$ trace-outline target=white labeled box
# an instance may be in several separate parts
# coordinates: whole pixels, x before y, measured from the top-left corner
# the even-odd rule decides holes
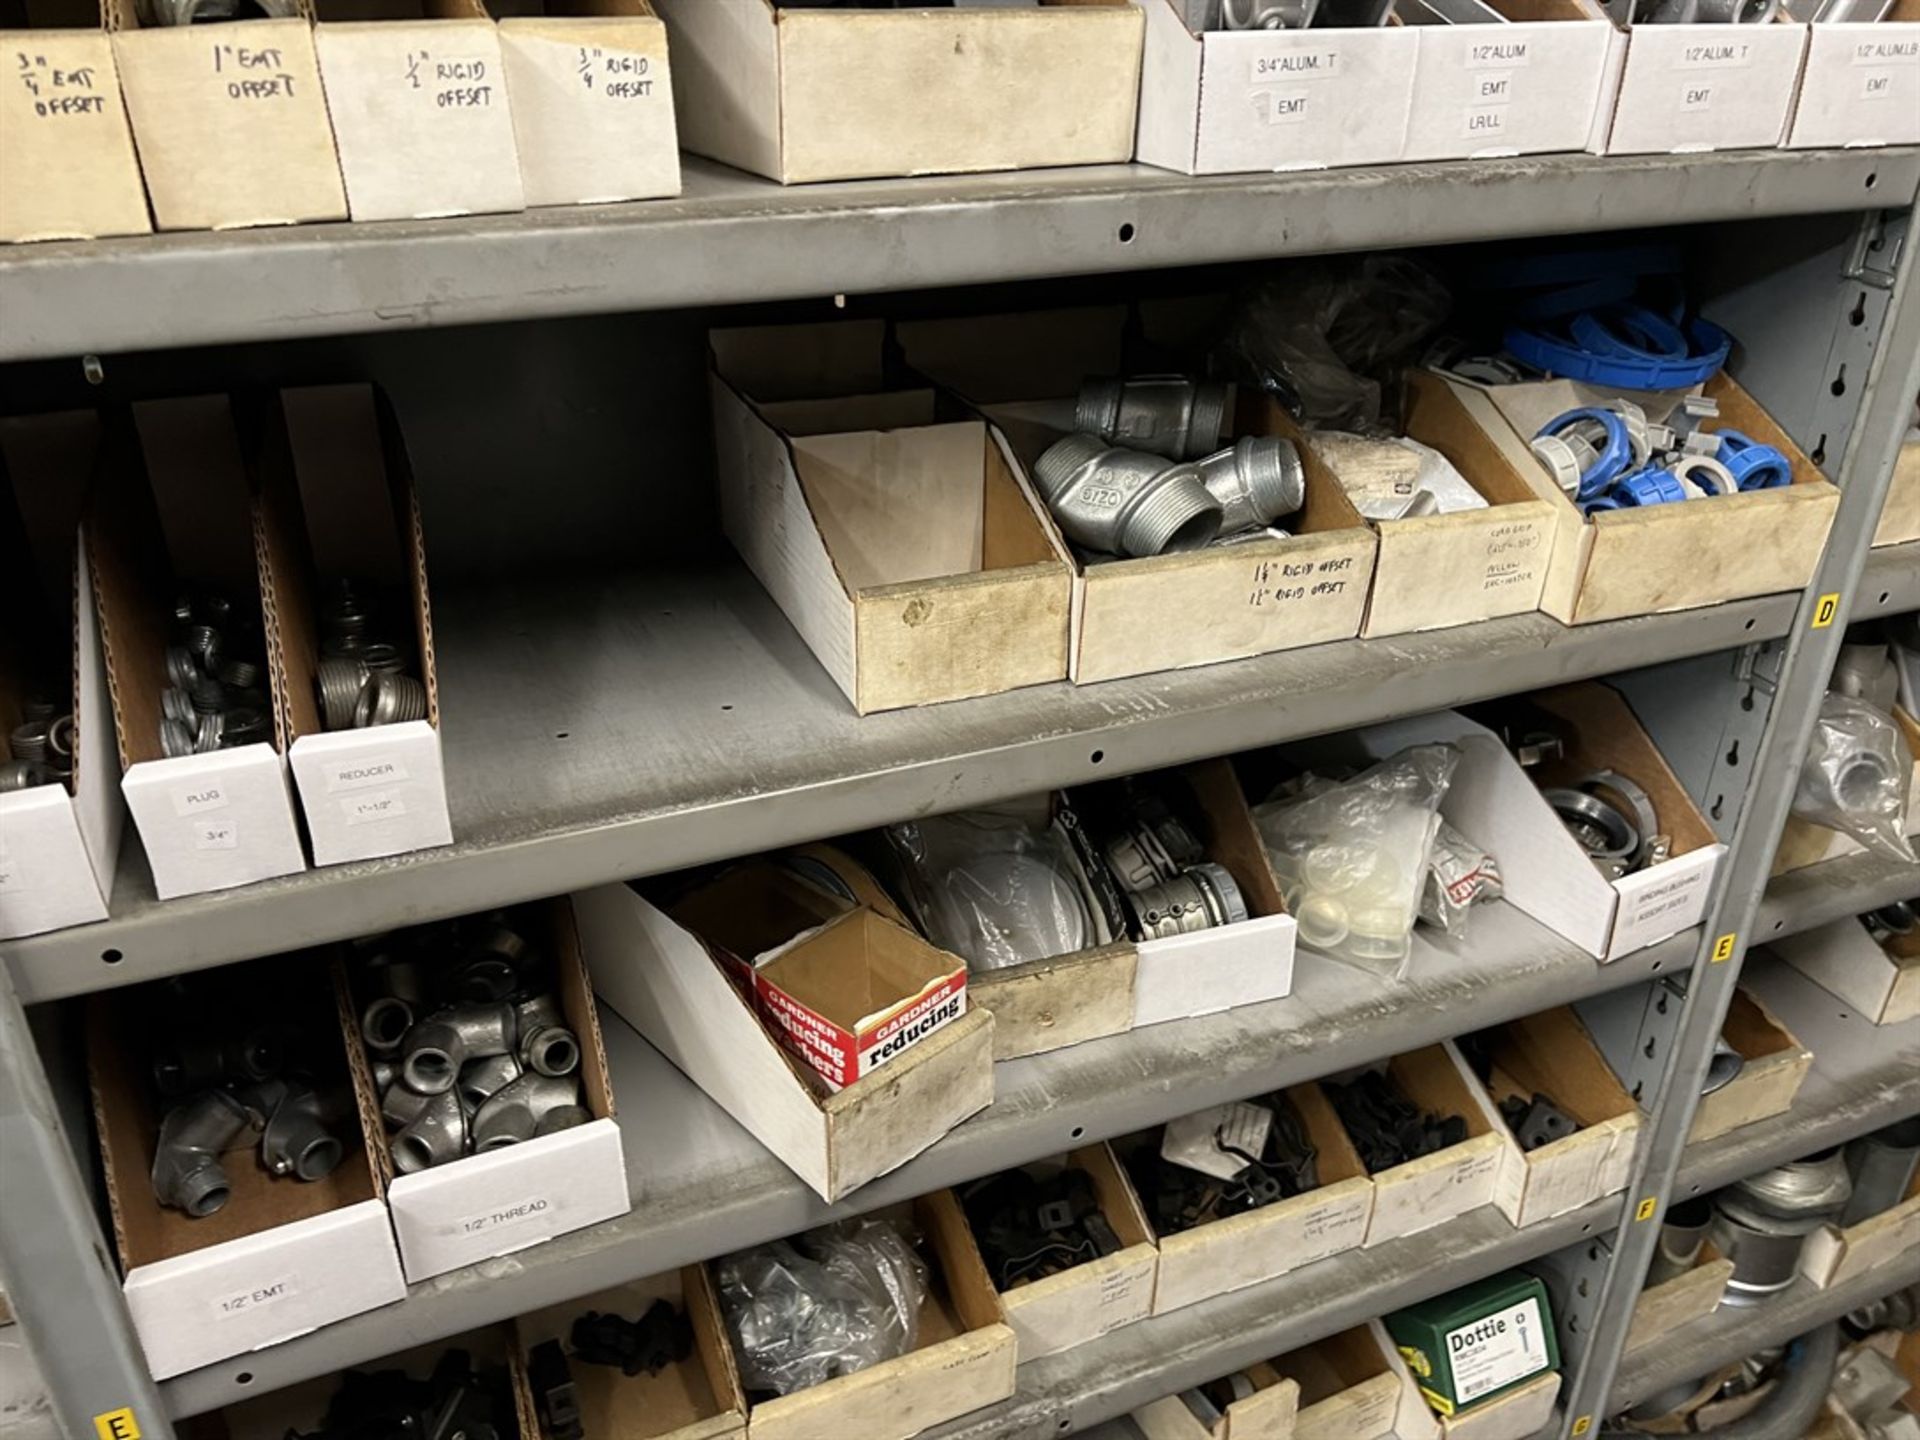
[[[525,202],[499,30],[477,0],[320,0],[314,42],[335,134],[349,212],[353,220],[412,219],[522,210]]]
[[[364,384],[289,389],[262,401],[254,455],[256,546],[288,754],[316,866],[376,858],[450,844],[452,840],[441,740],[439,694],[423,527],[404,439],[387,397]],[[341,583],[374,618],[364,640],[396,646],[404,673],[424,689],[424,713],[419,719],[327,730],[317,681],[323,654],[322,603]]]
[[[685,149],[786,183],[1124,162],[1132,157],[1141,73],[1141,20],[1126,0],[1043,0],[1038,6],[846,13],[781,8],[770,0],[652,0],[671,36],[680,141]]]
[[[1541,610],[1568,625],[1678,610],[1803,587],[1810,581],[1838,505],[1838,490],[1732,376],[1723,371],[1707,382],[1702,392],[1717,402],[1720,416],[1709,429],[1732,428],[1779,450],[1789,461],[1793,483],[1783,487],[1584,516],[1529,452],[1528,442],[1551,418],[1622,395],[1645,408],[1650,420],[1662,421],[1683,401],[1683,392],[1617,392],[1564,379],[1488,387],[1446,377],[1465,409],[1559,516]],[[1749,32],[1752,26],[1710,26],[1703,28]],[[1671,31],[1689,27],[1655,24],[1646,30]]]
[[[0,30],[0,173],[0,242],[82,239],[149,233],[151,225],[111,41],[92,5],[50,10],[37,5],[23,9],[28,28]]]
[[[593,0],[577,8],[556,4],[543,13],[515,14],[500,6],[499,36],[526,205],[533,207],[634,200],[679,195],[681,179],[666,29],[645,0]]]
[[[1736,988],[1721,1035],[1743,1059],[1742,1069],[1732,1080],[1699,1100],[1687,1143],[1704,1143],[1743,1126],[1788,1112],[1811,1068],[1814,1056],[1750,990]]]
[[[1393,23],[1377,27],[1193,33],[1172,0],[1137,0],[1147,17],[1137,158],[1149,164],[1190,174],[1319,169],[1393,162],[1405,157],[1421,36],[1415,28]]]
[[[1829,993],[1844,1002],[1869,1023],[1880,1025],[1897,1024],[1920,1016],[1920,934],[1894,935],[1883,946],[1852,916],[1804,933],[1768,942],[1771,950]]]
[[[1779,146],[1786,136],[1807,39],[1807,27],[1781,19],[1775,23],[1754,25],[1646,23],[1630,27],[1606,154],[1690,153]]]
[[[624,1156],[603,1042],[572,907],[564,896],[522,909],[537,950],[550,958],[552,983],[568,1028],[578,1040],[581,1102],[593,1117],[587,1123],[409,1173],[398,1173],[384,1130],[374,1151],[407,1279],[414,1283],[626,1214],[631,1207]],[[372,1109],[376,1092],[359,1018],[364,1000],[343,965],[336,973],[339,1017],[358,1085]]]
[[[311,1182],[272,1174],[257,1154],[258,1140],[219,1156],[226,1199],[218,1208],[198,1217],[160,1203],[151,1178],[161,1147],[162,1105],[152,1079],[167,1030],[153,1023],[167,1002],[149,990],[115,991],[93,997],[88,1012],[88,1058],[93,1107],[129,1312],[156,1380],[258,1349],[405,1297],[405,1285],[371,1156],[375,1141],[353,1091],[347,1057],[330,1017],[331,997],[324,965],[293,955],[252,962],[253,979],[284,996],[286,1017],[300,1030],[281,1042],[308,1066],[324,1101],[338,1107],[329,1129],[343,1153],[329,1173]],[[260,980],[261,967],[272,967],[272,982]],[[240,1011],[214,1006],[225,1019]]]
[[[992,1100],[993,1018],[981,1008],[970,1009],[868,1075],[834,1092],[810,1065],[792,1056],[726,969],[762,952],[751,937],[772,935],[779,944],[797,933],[773,910],[734,915],[738,935],[702,937],[622,884],[577,893],[573,902],[600,996],[824,1199],[832,1202],[913,1157]]]
[[[305,869],[272,689],[278,683],[271,667],[247,709],[269,706],[268,740],[169,758],[162,748],[163,693],[171,685],[167,656],[179,584],[224,597],[231,609],[229,644],[265,649],[263,623],[251,531],[248,485],[228,398],[212,396],[135,404],[140,446],[116,445],[101,471],[84,523],[87,560],[100,621],[125,797],[161,899],[225,889]]]
[[[108,28],[154,221],[161,230],[220,229],[346,219],[348,211],[326,98],[321,87],[310,12],[303,0],[290,17],[242,19],[216,25],[143,27],[135,0],[105,0]]]
[[[1494,6],[1510,23],[1467,25],[1425,24],[1417,26],[1419,52],[1404,159],[1411,161],[1490,157],[1598,149],[1609,122],[1619,59],[1616,28],[1591,0],[1506,0]]]
[[[1070,679],[1084,683],[1207,664],[1354,637],[1363,622],[1376,559],[1377,541],[1339,486],[1308,470],[1305,502],[1287,539],[1268,538],[1154,557],[1073,561]],[[1002,429],[1021,465],[1028,467],[1058,436],[1083,380],[1129,373],[1123,307],[1088,308],[901,324],[896,331],[910,364],[973,403]],[[1272,399],[1243,392],[1230,419],[1232,435],[1282,434],[1282,410]]]
[[[1810,23],[1802,76],[1785,148],[1870,147],[1920,143],[1920,0],[1898,0],[1878,22]]]

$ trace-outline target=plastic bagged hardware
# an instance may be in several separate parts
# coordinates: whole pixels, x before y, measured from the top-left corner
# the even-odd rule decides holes
[[[1441,452],[1405,437],[1378,438],[1335,431],[1316,432],[1312,445],[1361,515],[1369,520],[1384,521],[1486,508],[1487,502]]]
[[[1070,1167],[1044,1178],[1024,1170],[1008,1170],[962,1187],[959,1198],[996,1289],[1004,1291],[1117,1252],[1123,1247],[1100,1207],[1091,1177],[1082,1169]]]
[[[1797,817],[1845,834],[1873,853],[1912,865],[1917,857],[1906,835],[1907,793],[1914,761],[1903,736],[1891,719],[1858,699],[1830,693],[1822,698],[1820,712],[1802,765],[1791,809]]]
[[[1457,941],[1466,937],[1470,907],[1502,898],[1504,890],[1498,863],[1494,857],[1443,819],[1437,830],[1419,904],[1418,919],[1440,928]]]
[[[908,1240],[892,1222],[864,1219],[836,1224],[727,1256],[713,1264],[720,1305],[741,1362],[741,1380],[747,1391],[785,1395],[911,1352],[917,1342],[919,1310],[927,1289],[928,1271]]]
[[[1253,814],[1290,911],[1297,918],[1301,943],[1361,963],[1404,961],[1439,823],[1438,811],[1460,754],[1447,744],[1411,747],[1344,782],[1310,782],[1299,794],[1254,806]]]

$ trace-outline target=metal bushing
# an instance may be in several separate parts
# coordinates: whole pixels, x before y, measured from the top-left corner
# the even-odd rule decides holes
[[[199,715],[194,729],[193,748],[195,753],[212,753],[225,747],[225,716],[223,712],[214,711]]]
[[[172,685],[184,691],[200,672],[194,656],[185,646],[171,645],[165,650],[165,661],[168,678]]]
[[[48,740],[51,722],[44,720],[28,720],[16,726],[9,734],[9,746],[15,759],[43,764],[48,758]]]
[[[159,729],[159,736],[162,755],[168,758],[177,758],[195,753],[194,732],[184,723],[171,719],[162,719]]]
[[[1067,436],[1048,448],[1035,463],[1034,477],[1049,507],[1071,541],[1091,550],[1119,556],[1140,557],[1202,549],[1219,535],[1223,519],[1221,506],[1208,490],[1194,465],[1171,465],[1159,455],[1115,447],[1087,433]]]
[[[16,792],[30,788],[40,783],[37,767],[30,761],[16,759],[0,763],[0,793]]]
[[[213,624],[196,623],[189,626],[186,635],[186,649],[195,661],[202,678],[210,678],[217,669],[222,655],[223,644],[220,632]]]
[[[315,679],[324,725],[329,731],[349,729],[354,725],[356,708],[370,673],[362,660],[351,657],[322,659],[315,668]]]
[[[186,688],[195,715],[215,714],[223,711],[227,703],[226,691],[219,681],[209,676],[196,674],[189,681]]]
[[[1716,1203],[1708,1234],[1719,1252],[1734,1263],[1733,1274],[1728,1278],[1724,1304],[1736,1306],[1754,1305],[1793,1284],[1805,1238],[1817,1225],[1818,1221],[1800,1228],[1789,1223],[1730,1214]]]
[[[1222,510],[1221,532],[1228,533],[1260,528],[1300,509],[1305,500],[1304,473],[1298,450],[1291,441],[1278,437],[1244,437],[1229,449],[1220,451],[1199,462],[1200,479]]]
[[[426,688],[412,677],[390,671],[371,672],[355,703],[352,724],[358,728],[422,720],[427,717]]]
[[[1128,895],[1127,900],[1143,939],[1154,939],[1195,932],[1244,920],[1249,916],[1244,900],[1230,873],[1217,864],[1203,863],[1189,867],[1172,879]]]
[[[1123,448],[1145,452],[1178,461],[1199,459],[1222,448],[1232,387],[1222,382],[1197,382],[1178,376],[1147,376],[1127,379],[1093,378],[1083,382],[1076,403],[1076,429]]]
[[[366,645],[357,658],[369,673],[401,673],[404,667],[404,661],[400,650],[394,645],[384,642],[377,642]]]

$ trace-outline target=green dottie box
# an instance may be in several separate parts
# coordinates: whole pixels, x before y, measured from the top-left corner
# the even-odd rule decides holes
[[[1509,1271],[1389,1315],[1384,1322],[1430,1406],[1442,1416],[1450,1416],[1558,1368],[1559,1355],[1546,1289],[1541,1280],[1519,1271]]]

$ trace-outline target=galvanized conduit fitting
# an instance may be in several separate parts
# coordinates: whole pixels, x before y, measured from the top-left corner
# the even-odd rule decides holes
[[[359,728],[426,719],[426,687],[412,677],[386,670],[371,672],[356,701],[353,713],[353,725]]]
[[[518,1029],[513,1008],[505,1004],[467,1004],[440,1011],[415,1026],[404,1038],[401,1075],[404,1085],[423,1094],[436,1095],[452,1088],[462,1067],[468,1060],[511,1053]]]
[[[578,1107],[579,1089],[577,1082],[563,1077],[524,1072],[515,1080],[491,1096],[477,1110],[473,1119],[473,1139],[476,1152],[490,1150],[533,1138],[541,1122],[554,1112]]]
[[[159,1202],[200,1219],[223,1208],[230,1195],[230,1184],[220,1158],[259,1125],[259,1117],[237,1098],[223,1090],[211,1089],[169,1111],[161,1122],[151,1177],[154,1193]]]
[[[1074,434],[1057,441],[1040,456],[1034,467],[1034,477],[1051,511],[1073,543],[1108,554],[1135,558],[1202,549],[1220,534],[1223,512],[1193,465],[1170,465],[1158,455],[1114,447],[1089,434]]]
[[[396,1168],[403,1174],[411,1174],[457,1158],[465,1153],[467,1136],[466,1114],[460,1096],[450,1088],[429,1098],[412,1120],[393,1137],[390,1148]],[[396,1095],[405,1087],[396,1087]]]
[[[260,1159],[275,1176],[291,1175],[307,1183],[323,1179],[337,1167],[344,1155],[343,1143],[328,1129],[327,1116],[319,1093],[307,1084],[268,1082],[243,1096],[243,1101],[267,1117],[260,1141]]]
[[[1200,459],[1221,448],[1232,387],[1220,382],[1195,382],[1179,376],[1149,376],[1125,379],[1092,378],[1083,382],[1076,403],[1076,429],[1118,446],[1180,461]]]
[[[1278,437],[1243,437],[1231,448],[1214,453],[1199,462],[1200,477],[1207,490],[1222,507],[1222,534],[1262,528],[1303,507],[1305,495],[1304,473],[1298,451],[1291,441]]]
[[[352,728],[355,708],[369,673],[364,663],[358,657],[323,658],[316,667],[315,677],[325,728],[330,731]]]

